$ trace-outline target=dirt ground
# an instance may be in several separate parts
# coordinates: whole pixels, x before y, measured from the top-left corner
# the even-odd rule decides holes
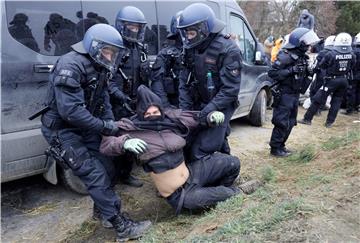
[[[322,117],[315,117],[312,126],[300,125],[296,126],[291,134],[287,144],[288,148],[294,151],[300,151],[306,143],[316,148],[314,163],[293,166],[269,155],[269,148],[268,144],[273,126],[270,121],[272,111],[268,111],[268,121],[264,127],[253,127],[243,120],[232,121],[232,133],[229,139],[233,154],[238,156],[242,162],[241,175],[242,179],[261,178],[261,169],[269,165],[276,174],[277,181],[268,184],[275,201],[285,198],[296,198],[301,197],[304,203],[313,207],[309,212],[305,210],[279,223],[278,226],[264,232],[246,235],[246,238],[224,238],[224,242],[248,241],[265,242],[360,242],[360,180],[359,176],[360,154],[360,143],[359,139],[338,149],[322,150],[319,146],[332,138],[343,136],[353,131],[360,133],[360,115],[347,116],[339,114],[335,124],[332,128],[328,129],[323,126],[327,112],[323,112]],[[152,233],[141,240],[145,242],[167,242],[192,241],[193,237],[199,235],[210,236],[225,223],[231,220],[231,214],[220,214],[212,223],[200,221],[203,215],[187,215],[175,218],[173,211],[164,199],[158,197],[149,177],[139,167],[134,171],[144,182],[144,186],[140,188],[133,188],[120,184],[116,186],[116,190],[121,196],[123,210],[128,212],[132,218],[139,220],[150,219],[154,224]],[[67,208],[67,215],[53,215],[50,208],[48,212],[41,215],[51,215],[41,219],[44,223],[37,228],[37,238],[24,238],[24,233],[17,226],[16,212],[12,216],[10,222],[5,222],[2,215],[2,235],[7,237],[4,242],[35,242],[50,241],[48,235],[62,235],[52,240],[67,242],[113,242],[116,234],[111,230],[105,229],[97,222],[90,219],[91,211],[91,202],[88,197],[73,197],[69,199],[67,204],[61,207]],[[60,229],[51,222],[56,218],[61,226],[64,219],[71,222],[68,227]],[[38,202],[32,208],[44,206],[43,210],[52,206],[45,201]],[[9,200],[2,201],[2,211],[16,202]],[[251,198],[244,198],[244,211],[252,205]],[[299,107],[299,119],[304,114],[304,110]],[[20,221],[26,230],[25,222],[31,225],[32,221]],[[31,212],[32,207],[28,205],[26,213]],[[73,221],[86,222],[81,224]],[[193,223],[200,220],[199,224]],[[31,216],[36,220],[36,216]]]

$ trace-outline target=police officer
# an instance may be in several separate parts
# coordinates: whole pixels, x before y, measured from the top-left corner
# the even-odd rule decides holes
[[[320,40],[317,35],[311,30],[304,28],[297,28],[290,33],[288,42],[287,42],[279,53],[276,60],[267,74],[278,83],[277,94],[274,98],[272,123],[274,124],[270,142],[271,151],[270,152],[272,155],[282,157],[290,155],[290,151],[286,149],[285,144],[290,134],[292,129],[296,124],[296,118],[298,110],[299,100],[299,94],[304,93],[310,84],[309,73],[307,69],[307,61],[308,57],[306,53],[310,45]]]
[[[70,51],[71,51],[71,45],[77,42],[76,34],[75,32],[76,24],[70,20],[57,13],[53,13],[49,15],[49,20],[44,28],[44,49],[49,52],[51,51],[51,47],[50,42],[51,41],[55,44],[55,48],[54,55],[62,55]]]
[[[28,20],[28,16],[23,13],[18,13],[14,15],[13,19],[9,24],[9,32],[12,36],[14,38],[24,45],[37,52],[41,51],[40,50],[36,41],[34,37],[33,36],[32,31],[28,25],[26,23]]]
[[[170,34],[167,36],[168,46],[162,49],[159,53],[157,57],[155,62],[152,67],[151,80],[152,80],[151,87],[152,91],[160,97],[162,101],[163,106],[166,107],[170,106],[177,107],[179,106],[179,94],[178,90],[179,84],[179,74],[182,67],[182,43],[180,34],[177,29],[177,19],[179,18],[182,11],[180,11],[172,18],[170,26]]]
[[[348,84],[348,76],[351,69],[355,63],[355,58],[352,52],[351,44],[352,40],[351,36],[347,33],[341,33],[336,36],[334,42],[333,49],[326,54],[319,64],[319,67],[326,70],[325,82],[321,88],[317,92],[313,99],[313,102],[305,114],[303,119],[298,122],[300,123],[310,125],[314,115],[317,111],[328,95],[332,93],[331,105],[325,125],[327,128],[331,127],[335,120],[341,105],[342,99],[346,91]]]
[[[349,87],[347,91],[347,109],[345,114],[351,114],[355,111],[359,111],[360,99],[360,33],[358,33],[355,37],[353,43],[353,54],[355,55],[356,59],[356,65],[353,65],[352,74],[351,72],[351,77],[349,80]]]
[[[200,120],[204,122],[210,112],[217,110],[225,113],[225,121],[222,126],[203,129],[194,134],[193,139],[190,143],[191,151],[190,160],[198,160],[209,154],[218,151],[229,154],[230,150],[226,139],[230,132],[230,127],[229,122],[238,104],[238,95],[240,87],[241,77],[241,51],[233,40],[229,39],[230,35],[225,36],[220,33],[225,26],[223,22],[216,18],[212,9],[206,5],[201,3],[196,3],[190,5],[184,9],[179,19],[178,28],[182,37],[183,45],[186,50],[184,63],[185,67],[181,72],[180,76],[179,95],[180,108],[186,110],[200,110]]]
[[[143,13],[138,8],[131,6],[126,6],[119,11],[116,17],[115,26],[118,31],[124,40],[124,45],[130,52],[123,58],[119,60],[120,64],[120,67],[114,78],[110,80],[109,89],[115,120],[132,116],[136,108],[136,102],[137,88],[142,84],[149,86],[150,67],[146,52],[143,43],[146,21]],[[115,165],[119,166],[120,180],[126,184],[137,187],[141,187],[143,183],[130,174],[134,160],[133,154],[128,154],[121,158],[115,158]]]
[[[94,203],[94,207],[101,211],[103,219],[109,220],[116,232],[119,240],[139,237],[150,225],[151,221],[136,222],[123,215],[120,210],[121,206],[121,201],[112,188],[111,181],[114,168],[108,158],[100,154],[99,149],[102,135],[115,135],[118,130],[113,120],[106,83],[104,77],[115,70],[115,64],[118,55],[122,55],[124,51],[123,41],[116,29],[109,25],[103,24],[98,24],[91,27],[85,34],[83,41],[73,45],[73,50],[59,59],[50,77],[47,102],[49,109],[42,117],[42,133],[50,145],[57,148],[65,163],[72,171],[85,185]]]
[[[313,98],[324,82],[324,78],[326,74],[326,70],[319,67],[319,65],[326,54],[328,52],[332,49],[334,40],[335,40],[336,35],[332,35],[328,37],[327,37],[324,43],[324,49],[320,51],[316,57],[316,64],[314,70],[313,70],[316,75],[316,76],[315,80],[311,83],[310,88],[310,98],[311,102],[313,102]],[[325,105],[326,99],[325,102],[320,106],[322,107]],[[319,108],[318,113],[320,113],[320,109]]]

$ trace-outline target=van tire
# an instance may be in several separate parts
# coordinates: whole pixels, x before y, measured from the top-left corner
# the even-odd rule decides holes
[[[249,119],[251,124],[255,126],[261,126],[265,124],[266,120],[267,99],[267,95],[265,90],[263,89],[258,93],[252,108],[249,115]]]
[[[82,195],[88,195],[88,192],[86,187],[82,181],[78,177],[74,175],[71,169],[64,170],[63,168],[60,168],[60,177],[63,183],[66,188],[71,190],[72,191]]]

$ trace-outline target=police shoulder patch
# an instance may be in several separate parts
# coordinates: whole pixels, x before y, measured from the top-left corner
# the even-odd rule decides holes
[[[61,69],[59,73],[60,76],[64,76],[71,77],[73,76],[73,72],[69,70],[63,69]]]

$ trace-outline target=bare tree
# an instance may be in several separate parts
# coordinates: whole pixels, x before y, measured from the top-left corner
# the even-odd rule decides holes
[[[335,25],[338,15],[336,7],[333,1],[306,1],[292,0],[288,1],[282,0],[271,0],[267,1],[238,1],[240,6],[246,14],[248,20],[259,40],[263,42],[267,36],[272,35],[276,38],[287,35],[295,28],[302,9],[307,9],[315,16],[315,29],[319,36],[323,36],[325,37],[331,34],[335,33],[336,26]]]

